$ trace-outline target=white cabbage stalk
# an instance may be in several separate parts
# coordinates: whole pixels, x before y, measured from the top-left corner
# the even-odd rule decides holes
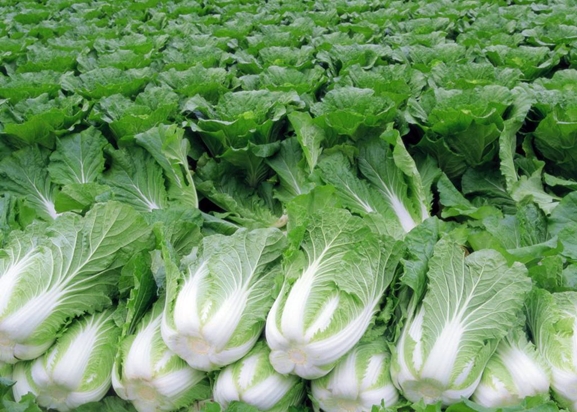
[[[52,347],[42,356],[32,361],[20,362],[14,366],[13,378],[16,382],[13,388],[14,397],[18,402],[28,391],[35,395],[40,406],[61,411],[70,411],[86,403],[100,401],[110,388],[112,368],[117,349],[117,345],[121,330],[115,323],[112,309],[103,312],[86,316],[73,322]]]
[[[496,351],[490,359],[484,371],[480,382],[473,395],[472,400],[485,407],[501,407],[520,404],[523,399],[530,396],[543,395],[548,397],[550,384],[550,372],[546,363],[533,344],[527,340],[524,331],[514,328],[499,344]]]
[[[160,328],[163,306],[157,303],[149,313],[141,321],[134,335],[128,336],[121,342],[121,346],[114,364],[112,375],[112,386],[120,398],[130,401],[139,412],[172,411],[189,405],[196,400],[210,398],[210,387],[206,378],[206,373],[191,368],[188,364],[167,348],[161,337]]]
[[[193,368],[205,371],[215,370],[232,363],[243,357],[254,346],[264,327],[264,320],[274,298],[272,292],[279,267],[277,261],[285,247],[285,237],[280,230],[271,228],[250,231],[243,229],[231,236],[215,235],[204,238],[202,250],[189,257],[185,265],[186,274],[181,273],[171,261],[165,249],[165,260],[167,264],[167,289],[166,304],[161,325],[161,332],[166,345]]]
[[[284,374],[295,374],[306,379],[315,379],[326,375],[335,365],[360,339],[368,327],[394,275],[398,261],[397,244],[385,247],[378,237],[372,233],[360,218],[354,217],[344,209],[327,209],[311,217],[301,245],[304,254],[295,253],[287,265],[286,281],[267,318],[266,329],[266,339],[271,351],[271,362],[278,372]]]
[[[393,381],[407,399],[413,402],[435,403],[441,401],[443,405],[449,405],[470,397],[476,389],[486,364],[497,347],[498,343],[516,323],[526,295],[531,288],[531,281],[526,275],[526,268],[521,264],[516,263],[510,268],[502,255],[493,250],[482,250],[466,256],[459,245],[449,240],[442,240],[437,243],[429,263],[427,292],[421,306],[405,325],[393,356],[391,372]]]
[[[262,411],[280,412],[287,411],[290,406],[300,405],[306,394],[304,382],[299,378],[293,375],[282,375],[275,371],[269,360],[270,349],[263,342],[259,342],[245,357],[235,363],[224,368],[218,375],[214,384],[213,391],[214,400],[225,410],[232,401],[240,401],[253,406]]]
[[[123,265],[133,251],[143,247],[150,231],[145,222],[131,207],[115,202],[97,204],[83,217],[73,213],[60,215],[42,234],[34,226],[26,233],[17,232],[16,236],[35,240],[23,244],[13,240],[0,255],[0,362],[15,363],[20,360],[31,360],[43,354],[54,342],[60,330],[69,319],[84,313],[92,313],[112,304],[110,297],[114,292],[117,281],[116,269]]]
[[[379,406],[392,407],[399,401],[399,392],[392,382],[390,375],[390,367],[391,357],[386,341],[379,339],[372,342],[359,344],[337,363],[336,367],[327,375],[311,382],[311,389],[313,401],[317,403],[323,411],[329,412],[352,411],[362,412],[371,410],[373,405]]]
[[[528,318],[528,323],[536,346],[551,368],[551,386],[554,395],[559,404],[572,411],[577,411],[577,292],[550,293],[543,290],[535,289],[526,303]]]

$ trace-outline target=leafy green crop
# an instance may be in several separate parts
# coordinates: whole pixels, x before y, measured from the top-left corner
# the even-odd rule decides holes
[[[57,410],[98,411],[256,411],[369,410],[373,412],[540,411],[576,410],[577,379],[569,339],[577,333],[570,302],[577,286],[577,13],[574,0],[499,1],[297,0],[138,0],[46,0],[41,2],[6,0],[0,4],[0,410],[39,412],[52,404]],[[96,341],[85,341],[83,353],[71,343],[91,319],[110,315],[110,342],[101,353]],[[89,353],[115,367],[93,367]],[[68,380],[61,378],[59,359],[65,359]]]

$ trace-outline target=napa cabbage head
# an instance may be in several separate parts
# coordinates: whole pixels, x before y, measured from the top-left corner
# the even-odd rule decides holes
[[[518,327],[509,332],[499,344],[496,351],[489,360],[483,372],[482,378],[471,399],[484,407],[502,407],[520,404],[525,397],[541,395],[545,399],[549,398],[550,376],[550,370],[542,355],[537,351],[533,343],[528,340],[522,328]]]
[[[493,250],[482,250],[466,256],[463,248],[452,240],[442,239],[435,246],[433,255],[430,260],[427,275],[429,283],[423,302],[408,319],[397,343],[397,350],[393,353],[392,374],[393,381],[407,399],[414,402],[436,403],[440,401],[446,406],[470,397],[479,383],[485,366],[496,349],[499,342],[517,322],[518,315],[522,308],[525,297],[531,288],[531,283],[522,264],[516,263],[510,266],[501,254]]]
[[[526,303],[528,324],[534,339],[535,344],[539,352],[547,362],[551,370],[551,387],[555,398],[559,404],[572,411],[577,411],[577,292],[550,293],[540,289],[534,289]]]
[[[251,230],[241,229],[230,236],[214,235],[204,238],[202,245],[183,261],[182,272],[172,261],[166,250],[164,255],[167,266],[167,286],[166,303],[161,324],[162,337],[168,347],[195,369],[206,371],[219,369],[243,357],[255,344],[262,331],[267,312],[273,303],[276,278],[279,273],[278,261],[285,247],[286,242],[284,234],[277,228]]]
[[[130,401],[139,412],[171,411],[186,407],[196,400],[201,400],[209,398],[211,393],[207,378],[206,373],[192,368],[168,348],[162,339],[160,329],[164,301],[159,301],[153,307],[143,318],[139,324],[134,334],[125,336],[121,342],[112,373],[112,386],[120,398]]]
[[[16,382],[12,389],[17,402],[29,392],[35,395],[40,406],[61,411],[71,411],[86,403],[100,401],[108,391],[111,383],[111,373],[121,329],[115,324],[114,310],[110,309],[74,321],[50,349],[42,356],[32,361],[19,362],[14,366],[13,378]]]
[[[31,360],[43,354],[54,342],[59,331],[69,319],[87,313],[92,313],[111,305],[111,297],[114,293],[118,279],[117,271],[132,254],[150,246],[150,230],[144,220],[131,207],[115,202],[108,202],[104,204],[97,204],[83,217],[72,213],[62,214],[40,234],[33,226],[24,233],[18,232],[0,255],[0,362],[14,363],[20,360]]]
[[[252,350],[243,358],[220,371],[214,383],[213,392],[214,399],[225,410],[232,401],[241,401],[257,408],[261,411],[276,412],[286,411],[292,406],[298,405],[304,400],[306,393],[304,381],[296,376],[279,374],[272,366],[269,360],[270,350],[264,342],[258,342]]]
[[[383,338],[367,343],[359,343],[343,358],[338,362],[336,367],[327,375],[311,382],[311,388],[312,400],[319,405],[322,410],[327,412],[352,411],[368,411],[374,406],[393,407],[399,400],[399,392],[392,382],[390,375],[390,368],[391,356],[387,343]]]
[[[271,363],[278,372],[284,374],[295,374],[306,379],[315,379],[326,375],[336,364],[361,338],[370,324],[389,285],[394,277],[401,253],[401,244],[390,239],[386,240],[373,233],[361,218],[354,216],[344,209],[328,207],[309,215],[303,216],[304,225],[295,225],[289,234],[293,241],[300,235],[303,239],[295,243],[295,248],[285,266],[285,283],[267,318],[266,329],[266,339],[271,351]]]

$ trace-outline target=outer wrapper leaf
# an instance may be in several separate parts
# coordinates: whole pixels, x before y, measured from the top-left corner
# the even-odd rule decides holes
[[[135,136],[136,141],[148,151],[162,168],[170,183],[168,193],[171,199],[178,200],[194,208],[198,208],[198,197],[192,175],[188,165],[188,153],[190,145],[189,141],[183,137],[185,131],[179,128],[175,125],[161,125],[139,134]]]
[[[163,170],[150,154],[145,150],[139,147],[133,147],[109,152],[112,159],[111,166],[100,180],[110,187],[116,200],[129,204],[140,212],[149,212],[167,207],[168,197],[166,191]]]
[[[314,187],[313,183],[309,181],[307,171],[304,170],[304,161],[302,161],[303,153],[296,138],[289,138],[281,142],[279,152],[271,158],[267,159],[267,163],[276,173],[280,182],[280,186],[275,195],[281,202],[286,203],[295,197],[309,192]]]
[[[319,163],[318,168],[321,177],[325,182],[334,186],[342,205],[354,213],[363,216],[378,214],[382,222],[383,218],[387,223],[379,227],[379,230],[393,237],[401,239],[405,235],[405,231],[399,222],[394,212],[378,190],[371,186],[369,182],[356,176],[356,170],[354,170],[344,154],[337,152],[323,158]]]
[[[0,163],[0,188],[17,196],[24,198],[40,218],[46,221],[51,221],[56,218],[58,214],[55,209],[54,202],[56,187],[50,180],[46,167],[48,163],[48,155],[46,151],[36,146],[30,146],[15,152],[10,156],[3,159]]]
[[[104,169],[105,160],[103,150],[107,143],[106,138],[96,129],[90,128],[82,132],[68,136],[58,140],[56,149],[51,156],[48,170],[52,181],[62,185],[78,183],[82,184],[89,183],[95,183]]]
[[[432,196],[429,182],[425,185],[414,161],[406,150],[397,131],[389,130],[380,137],[391,140],[393,146],[381,139],[376,138],[364,140],[358,144],[360,151],[357,159],[358,170],[348,162],[345,153],[337,152],[323,158],[319,163],[320,176],[325,182],[334,185],[343,205],[353,212],[369,218],[374,224],[375,231],[400,239],[428,217]],[[433,180],[436,176],[436,168],[431,168],[433,172]]]

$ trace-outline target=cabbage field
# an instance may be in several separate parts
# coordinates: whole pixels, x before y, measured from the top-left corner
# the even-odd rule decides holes
[[[0,411],[154,412],[159,411],[422,412],[577,411],[577,0],[268,0],[4,0],[0,2]]]

